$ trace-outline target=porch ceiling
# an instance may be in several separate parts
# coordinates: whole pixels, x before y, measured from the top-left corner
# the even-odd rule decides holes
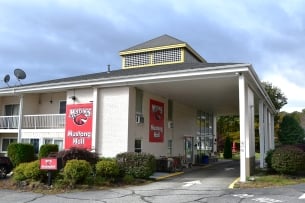
[[[166,81],[147,84],[142,84],[135,86],[144,90],[182,103],[196,108],[208,112],[212,112],[216,115],[238,114],[239,110],[239,101],[238,76],[229,76],[231,77],[210,78],[194,79],[179,81]]]

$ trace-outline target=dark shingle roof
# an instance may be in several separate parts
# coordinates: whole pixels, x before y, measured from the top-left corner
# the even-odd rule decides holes
[[[131,47],[127,49],[120,51],[122,52],[136,50],[150,48],[164,46],[179,44],[186,44],[186,42],[182,41],[170,36],[165,34],[166,35],[163,35],[145,42]]]
[[[109,72],[103,72],[83,75],[77,76],[58,79],[28,84],[25,84],[22,86],[39,85],[66,82],[71,82],[88,80],[101,79],[109,79],[119,77],[124,77],[140,75],[159,73],[163,73],[190,69],[200,69],[211,68],[221,66],[232,65],[243,64],[241,63],[201,63],[197,62],[199,63],[184,63],[172,64],[149,67],[136,68],[126,69],[113,70]]]

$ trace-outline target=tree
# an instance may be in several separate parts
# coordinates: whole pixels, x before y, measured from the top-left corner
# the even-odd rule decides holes
[[[224,152],[223,157],[226,159],[231,159],[232,157],[232,143],[230,137],[226,137],[224,149]]]
[[[264,88],[268,94],[276,110],[279,111],[283,106],[287,104],[287,98],[281,90],[277,87],[273,85],[269,82],[262,82],[262,84],[264,87]]]
[[[282,122],[280,123],[278,135],[279,140],[281,144],[295,144],[304,143],[305,133],[304,129],[300,126],[299,122],[291,115],[288,114],[284,116]]]

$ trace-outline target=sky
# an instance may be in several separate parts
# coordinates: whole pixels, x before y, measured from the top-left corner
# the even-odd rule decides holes
[[[118,52],[132,46],[160,36],[166,34],[186,42],[204,58],[209,62],[239,62],[252,64],[261,81],[269,82],[280,89],[288,99],[288,104],[283,107],[282,111],[291,112],[305,110],[305,1],[301,0],[169,0],[156,0],[152,1],[138,0],[0,0],[0,81],[0,87],[7,87],[3,80],[8,73],[11,77],[10,86],[19,83],[14,76],[14,70],[18,68],[23,69],[27,76],[22,82],[23,84],[66,77],[106,71],[108,63],[113,70],[121,68],[121,59]]]

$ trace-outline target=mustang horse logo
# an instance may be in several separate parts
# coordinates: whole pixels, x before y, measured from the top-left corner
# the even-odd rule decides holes
[[[73,119],[74,123],[77,125],[83,125],[87,122],[88,118],[84,113],[83,113],[76,115]]]

